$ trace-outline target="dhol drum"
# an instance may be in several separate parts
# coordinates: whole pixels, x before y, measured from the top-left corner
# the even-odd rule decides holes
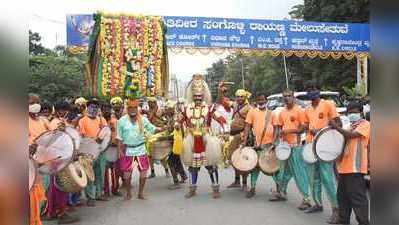
[[[317,162],[318,160],[314,153],[313,148],[313,142],[305,144],[302,152],[302,156],[304,161],[309,164],[313,164]]]
[[[152,144],[152,148],[151,155],[152,159],[157,160],[161,160],[166,158],[172,150],[173,142],[172,140],[157,140]]]
[[[258,165],[261,171],[265,174],[269,176],[271,176],[278,172],[279,170],[279,163],[275,151],[269,148],[261,154],[260,155],[258,161]]]
[[[101,151],[105,151],[107,149],[111,142],[111,133],[112,135],[111,128],[108,126],[104,126],[100,131],[97,136],[98,136],[98,138],[102,140],[100,147]]]
[[[37,138],[33,141],[37,144],[37,149],[35,155],[34,153],[33,159],[40,165],[38,169],[40,173],[47,174],[56,174],[67,166],[72,160],[74,149],[74,143],[70,135],[62,131],[56,130],[54,131],[49,131],[44,133]]]
[[[232,157],[231,155],[231,160],[233,167],[241,173],[246,174],[247,174],[257,166],[258,160],[258,156],[256,152],[253,148],[249,147],[245,147],[243,148],[239,148],[233,152]]]
[[[92,138],[84,137],[85,138],[81,138],[80,147],[78,150],[79,155],[86,155],[91,157],[93,159],[91,160],[96,160],[101,152],[101,148],[99,144],[93,139]]]
[[[281,160],[279,161],[284,161],[288,160],[291,155],[291,149],[290,145],[286,142],[281,142],[276,146],[275,150],[277,159]]]
[[[211,135],[207,135],[204,137],[205,143],[205,156],[207,160],[206,166],[215,166],[221,163],[222,161],[222,143],[220,139],[216,136]]]
[[[56,176],[55,184],[59,190],[69,193],[74,193],[79,192],[85,188],[87,184],[87,176],[84,169],[79,162],[80,161],[76,161],[72,163],[71,163],[65,168],[59,172]]]
[[[344,136],[341,133],[334,129],[327,127],[328,128],[324,128],[317,133],[314,140],[313,145],[313,150],[318,159],[324,162],[332,162],[338,159],[342,154],[346,145],[346,141]]]
[[[112,146],[108,148],[105,153],[105,157],[107,162],[109,162],[113,163],[117,161],[118,159],[118,151],[117,147]]]
[[[79,133],[74,127],[67,125],[65,128],[65,132],[69,135],[70,135],[73,141],[74,141],[74,145],[75,149],[76,150],[80,148],[80,144],[81,138]]]
[[[95,180],[95,174],[93,168],[93,160],[90,155],[81,155],[78,157],[78,161],[81,166],[83,169],[86,175],[89,182],[94,182]]]
[[[37,168],[36,164],[33,159],[29,158],[29,164],[28,162],[29,170],[29,190],[30,192],[35,183],[37,174]]]

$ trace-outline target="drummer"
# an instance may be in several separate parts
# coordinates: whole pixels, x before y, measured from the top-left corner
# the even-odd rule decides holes
[[[248,101],[251,95],[252,94],[243,89],[238,89],[235,94],[236,100],[232,107],[233,111],[232,121],[230,127],[230,134],[233,138],[232,143],[236,143],[238,145],[231,144],[230,149],[230,154],[236,149],[238,148],[241,143],[241,137],[243,133],[245,126],[245,121],[247,114],[251,108]],[[241,175],[242,179],[242,187],[240,181],[240,175],[236,169],[235,172],[235,181],[226,188],[242,188],[245,192],[247,189],[247,174]]]
[[[47,217],[46,220],[51,220],[58,219],[58,224],[66,224],[73,223],[79,221],[79,218],[69,215],[67,211],[68,207],[67,206],[69,197],[68,193],[61,191],[57,189],[55,181],[56,177],[55,175],[50,175],[50,180],[49,189],[47,193],[48,205]],[[59,102],[55,104],[54,109],[55,109],[54,116],[50,123],[50,130],[55,130],[59,129],[61,130],[65,129],[66,117],[69,110],[69,103],[64,101],[63,102]]]
[[[34,140],[40,135],[48,130],[46,126],[44,121],[39,118],[39,114],[41,107],[40,102],[40,98],[37,94],[30,93],[28,103],[29,101],[29,121],[28,126],[29,136],[28,141],[29,139],[29,153],[30,157],[35,153],[36,149],[36,145],[34,144]],[[29,215],[29,225],[41,225],[42,223],[40,216],[41,212],[40,211],[40,207],[42,203],[46,201],[45,192],[42,181],[42,180],[39,174],[34,185],[29,193],[30,210]]]
[[[147,177],[147,172],[149,168],[149,159],[147,155],[145,143],[145,134],[152,134],[156,131],[161,131],[150,123],[148,119],[140,115],[138,111],[139,101],[130,99],[127,103],[127,110],[128,114],[123,116],[118,120],[117,127],[117,134],[120,168],[123,173],[123,182],[127,192],[125,199],[129,201],[132,197],[131,188],[131,182],[133,167],[136,164],[140,173],[138,198],[143,200],[146,199],[144,195],[144,190]]]
[[[94,183],[89,181],[85,189],[85,193],[87,198],[87,205],[91,207],[95,205],[95,200],[102,201],[108,201],[108,198],[103,194],[104,186],[105,167],[106,161],[105,156],[103,151],[93,163],[93,169],[95,173],[95,179]],[[94,139],[98,142],[102,142],[97,137],[98,134],[102,127],[107,126],[107,122],[103,117],[99,117],[99,106],[94,102],[89,102],[87,109],[87,115],[84,115],[79,121],[78,127],[82,137],[86,137]]]
[[[147,98],[148,102],[149,110],[147,115],[150,122],[154,125],[158,127],[163,127],[165,126],[167,122],[164,118],[163,114],[164,114],[163,110],[160,109],[158,105],[157,100],[155,97],[149,97]],[[155,171],[154,164],[154,160],[149,155],[150,160],[150,164],[151,172],[149,178],[153,178],[156,176]],[[166,177],[170,177],[168,166],[166,159],[160,161],[165,170],[166,176]]]
[[[110,107],[107,106],[103,111],[104,118],[106,119],[108,124],[111,128],[111,144],[110,148],[117,148],[117,141],[116,136],[117,122],[122,116],[124,108],[123,105],[124,105],[123,101],[121,97],[113,97],[110,101]],[[105,187],[104,191],[107,196],[110,196],[110,193],[108,181],[111,180],[111,191],[114,196],[122,196],[122,194],[119,190],[119,181],[122,177],[119,169],[119,165],[118,161],[114,162],[107,162],[106,170],[105,175]],[[111,179],[108,179],[110,175]],[[108,109],[111,108],[111,110]]]
[[[87,105],[88,101],[83,97],[80,97],[76,99],[74,103],[78,110],[78,115],[79,119],[83,117],[87,112]]]
[[[301,145],[300,135],[303,131],[304,111],[296,104],[293,91],[289,90],[286,90],[282,92],[285,104],[285,107],[279,112],[277,121],[279,129],[279,139],[288,143],[291,148],[291,157],[284,163],[280,163],[280,171],[277,175],[278,189],[270,201],[277,201],[286,200],[286,193],[288,184],[292,177],[293,177],[300,192],[303,197],[303,200],[301,204],[298,208],[300,210],[306,210],[311,207],[310,201],[308,176],[305,163],[302,157],[302,153],[303,149]]]
[[[274,146],[277,138],[277,132],[274,132],[277,123],[275,114],[268,110],[266,106],[267,101],[265,95],[261,94],[256,97],[256,107],[250,109],[247,115],[245,120],[246,124],[244,132],[244,136],[243,145],[247,143],[249,133],[253,130],[255,137],[255,141],[256,149],[258,156]],[[248,198],[252,198],[256,194],[255,190],[260,171],[261,170],[257,167],[250,172],[251,178],[251,187],[246,196]],[[266,125],[266,119],[268,120]]]
[[[315,213],[323,211],[322,202],[322,182],[331,204],[333,213],[329,220],[327,222],[335,221],[338,215],[337,186],[334,168],[334,163],[328,163],[319,161],[311,165],[308,165],[309,169],[309,178],[314,204],[312,207],[305,211],[307,213]],[[308,99],[311,100],[311,105],[306,108],[305,111],[304,121],[307,132],[307,137],[306,142],[309,143],[313,141],[315,135],[323,128],[328,127],[329,121],[332,122],[338,118],[338,114],[335,105],[332,101],[325,100],[320,98],[320,90],[314,84],[309,90],[307,94]]]
[[[368,168],[368,148],[370,136],[370,122],[361,118],[361,111],[362,105],[357,102],[350,102],[347,108],[349,118],[351,123],[351,129],[348,131],[337,126],[333,123],[329,123],[332,127],[342,133],[348,141],[345,153],[341,160],[337,161],[337,167],[339,175],[338,188],[338,192],[339,216],[335,221],[331,221],[331,224],[350,224],[351,213],[352,209],[355,212],[356,218],[359,224],[365,225],[369,224],[369,201],[367,195],[367,186],[363,177],[367,174]]]

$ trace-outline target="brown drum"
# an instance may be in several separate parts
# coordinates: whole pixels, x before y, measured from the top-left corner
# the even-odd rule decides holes
[[[56,176],[55,184],[56,184],[58,189],[65,192],[70,193],[74,193],[79,192],[85,188],[87,184],[87,177],[83,167],[82,167],[78,161],[74,161],[76,162],[71,163],[65,168],[59,172]]]
[[[248,174],[249,172],[255,168],[258,162],[258,156],[256,152],[253,148],[249,147],[243,147],[245,148],[235,150],[232,155],[231,160],[233,167],[240,172],[244,174]]]
[[[29,190],[30,192],[35,183],[37,174],[37,168],[35,163],[30,157],[28,162],[29,170]]]
[[[49,174],[56,174],[67,166],[72,160],[74,149],[74,143],[70,135],[62,131],[57,130],[53,131],[45,132],[33,141],[37,144],[37,149],[35,155],[34,153],[33,159],[40,165],[38,169],[40,173]]]
[[[274,150],[268,149],[261,154],[260,154],[258,162],[258,165],[260,169],[265,175],[272,176],[279,171],[279,162],[277,158],[276,153]]]
[[[164,159],[168,156],[172,149],[173,141],[169,140],[158,140],[153,143],[152,148],[151,155],[152,159],[156,160],[160,160]]]

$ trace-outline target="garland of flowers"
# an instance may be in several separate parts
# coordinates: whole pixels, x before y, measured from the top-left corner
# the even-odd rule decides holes
[[[123,16],[102,14],[103,17],[100,24],[100,32],[99,37],[100,43],[101,65],[102,77],[99,76],[99,91],[103,96],[126,94],[129,88],[126,84],[139,86],[139,93],[147,95],[156,95],[162,92],[162,78],[161,68],[163,56],[163,33],[162,26],[163,20],[159,17],[130,16],[122,15]]]

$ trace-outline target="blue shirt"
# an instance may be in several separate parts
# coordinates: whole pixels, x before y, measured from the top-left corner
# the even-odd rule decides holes
[[[125,115],[118,120],[117,125],[117,138],[122,141],[123,144],[127,145],[126,156],[141,156],[146,154],[145,137],[144,133],[150,134],[154,134],[156,127],[150,123],[148,119],[144,117],[140,117],[143,124],[144,132],[142,133],[137,122],[132,122],[129,116]],[[136,147],[130,147],[134,145]]]

